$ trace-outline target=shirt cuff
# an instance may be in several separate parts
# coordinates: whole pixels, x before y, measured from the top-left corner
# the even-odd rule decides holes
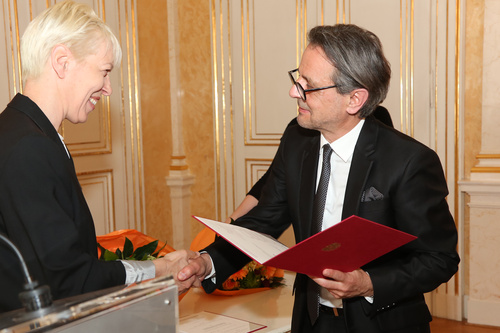
[[[373,304],[374,300],[374,297],[372,296],[367,296],[366,295],[365,300],[371,304]],[[368,272],[366,270],[365,273],[369,276],[370,276]]]
[[[154,278],[156,273],[154,264],[151,260],[141,261],[128,261],[120,260],[124,266],[126,273],[126,279],[125,284],[130,284]]]
[[[210,255],[209,256],[211,262],[211,266],[212,268],[210,274],[209,274],[205,277],[205,281],[207,279],[211,279],[211,282],[215,284],[216,284],[216,276],[215,267],[212,259]],[[201,251],[200,254],[206,253],[209,254],[205,251]]]

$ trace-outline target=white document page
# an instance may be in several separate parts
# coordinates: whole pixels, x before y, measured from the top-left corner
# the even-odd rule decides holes
[[[195,216],[193,217],[221,236],[233,245],[239,248],[240,250],[259,263],[263,264],[272,258],[288,249],[287,247],[275,239],[268,235],[256,232],[252,230],[242,227]]]
[[[208,312],[202,312],[179,319],[179,332],[182,333],[245,333],[254,332],[266,327],[266,326],[249,322],[242,320],[222,315],[220,315]]]

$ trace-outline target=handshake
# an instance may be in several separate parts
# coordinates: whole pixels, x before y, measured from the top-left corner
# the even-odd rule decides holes
[[[202,281],[212,272],[212,262],[209,255],[206,253],[199,254],[201,253],[188,250],[178,250],[167,254],[163,257],[153,261],[156,271],[156,277],[167,275],[173,275],[179,290],[179,294],[186,292],[191,286],[200,287]]]

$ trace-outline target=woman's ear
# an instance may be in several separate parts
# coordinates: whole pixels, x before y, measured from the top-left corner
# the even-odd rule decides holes
[[[363,88],[353,90],[350,94],[349,105],[348,104],[347,112],[351,115],[355,115],[361,108],[364,104],[368,98],[369,94],[367,90]]]
[[[60,79],[64,79],[67,73],[70,57],[71,59],[71,51],[66,46],[62,44],[57,44],[52,50],[50,59],[52,68],[56,74]]]

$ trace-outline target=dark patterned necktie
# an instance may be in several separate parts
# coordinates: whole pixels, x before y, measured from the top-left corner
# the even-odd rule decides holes
[[[321,231],[323,219],[330,176],[331,166],[330,160],[333,150],[329,144],[325,144],[323,147],[323,159],[321,175],[314,199],[313,206],[312,223],[311,230],[313,235]],[[313,280],[309,279],[308,284],[307,306],[312,324],[315,322],[319,314],[319,286]]]
[[[313,207],[312,226],[312,235],[317,233],[321,231],[326,200],[330,176],[331,167],[330,163],[331,157],[333,150],[329,144],[325,144],[323,147],[323,158],[322,169],[320,178],[316,193],[314,199]]]

